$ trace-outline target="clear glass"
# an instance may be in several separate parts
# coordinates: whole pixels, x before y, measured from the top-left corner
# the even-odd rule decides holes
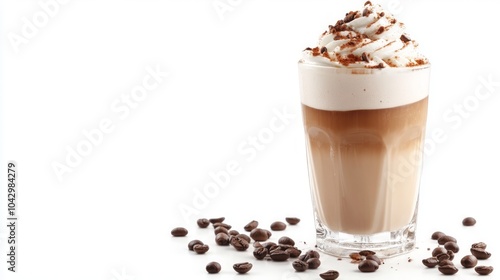
[[[347,257],[350,253],[362,250],[372,250],[382,257],[390,257],[411,251],[415,246],[415,238],[420,180],[427,113],[430,65],[405,68],[361,69],[340,68],[332,66],[324,66],[299,62],[299,79],[311,193],[317,236],[317,247],[324,252],[339,257]]]

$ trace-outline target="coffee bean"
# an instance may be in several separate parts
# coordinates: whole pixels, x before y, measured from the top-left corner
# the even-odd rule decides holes
[[[361,254],[357,252],[352,252],[354,253],[350,253],[349,256],[350,257],[352,261],[357,262],[364,260],[364,258]]]
[[[440,262],[439,262],[438,266],[440,267],[449,265],[454,266],[454,264],[451,260],[447,259],[445,260],[444,260]]]
[[[216,223],[220,223],[224,221],[225,219],[225,217],[221,217],[217,218],[211,218],[210,217],[209,222],[213,224]]]
[[[309,258],[306,262],[308,265],[308,269],[317,269],[321,264],[321,262],[319,258]]]
[[[473,243],[471,246],[471,248],[479,248],[486,249],[487,245],[487,244],[483,242],[479,242],[477,243]]]
[[[251,239],[250,236],[247,235],[242,233],[243,234],[240,234],[236,235],[236,236],[245,240],[249,243],[251,243]]]
[[[215,241],[217,245],[226,246],[230,244],[230,239],[228,234],[224,233],[220,232],[222,233],[218,233],[215,237]]]
[[[369,250],[363,250],[359,252],[359,255],[364,256],[375,255],[376,253],[376,252]]]
[[[206,253],[209,249],[209,246],[205,244],[201,245],[203,244],[197,244],[193,246],[193,251],[197,253],[198,254],[202,254]]]
[[[268,240],[270,236],[266,230],[261,228],[255,228],[250,232],[250,236],[253,240],[258,241],[264,241]]]
[[[375,261],[376,262],[380,265],[382,264],[382,261],[375,255],[368,255],[367,254],[366,259]]]
[[[478,266],[474,268],[476,269],[475,270],[478,274],[483,275],[487,275],[491,273],[492,273],[493,269],[493,267],[491,266]]]
[[[217,234],[222,232],[228,234],[229,236],[229,232],[227,228],[220,226],[216,227],[214,230],[214,234]]]
[[[442,266],[438,267],[438,270],[443,274],[448,275],[452,275],[458,272],[458,269],[453,265],[444,265],[446,266]]]
[[[448,257],[449,255],[449,260],[452,261],[454,259],[455,255],[453,251],[449,250],[447,252]]]
[[[288,254],[289,252],[290,258],[296,258],[300,256],[301,252],[302,251],[298,249],[295,247],[291,247],[293,248],[288,248],[285,250]]]
[[[465,226],[472,226],[476,224],[476,222],[475,218],[471,217],[467,217],[463,219],[462,224]]]
[[[471,255],[465,255],[461,260],[461,265],[466,268],[472,268],[476,266],[478,262],[477,258],[475,256]]]
[[[294,240],[286,236],[281,237],[278,241],[278,244],[284,244],[294,246],[295,244]]]
[[[444,245],[445,243],[450,241],[457,242],[457,241],[454,237],[447,235],[445,235],[441,237],[438,240],[438,244],[440,245]]]
[[[261,244],[264,247],[269,251],[271,248],[276,246],[277,244],[273,242],[269,241],[270,242],[265,242]]]
[[[318,251],[313,250],[309,250],[305,253],[310,257],[308,258],[318,258],[319,260],[320,256],[320,255]]]
[[[197,225],[201,228],[205,228],[209,226],[210,222],[209,220],[205,218],[202,218],[197,220]]]
[[[437,231],[433,233],[431,237],[431,239],[436,240],[437,240],[443,236],[447,235],[446,234],[440,231]]]
[[[450,260],[450,255],[447,253],[442,253],[444,254],[440,254],[435,257],[440,261],[438,262],[441,262],[445,260]]]
[[[244,251],[248,249],[250,245],[249,246],[249,242],[245,239],[238,236],[236,236],[231,239],[230,244],[238,251]]]
[[[247,262],[242,262],[244,263],[237,263],[233,265],[233,269],[240,274],[242,274],[246,273],[251,270],[251,269],[253,265],[251,263]]]
[[[202,241],[198,240],[193,240],[189,242],[188,244],[188,248],[190,251],[194,251],[193,250],[194,245],[200,244],[201,245],[205,244]]]
[[[206,265],[206,271],[210,274],[214,274],[219,273],[221,269],[221,265],[217,262],[211,262]]]
[[[290,256],[288,252],[278,249],[276,250],[270,251],[270,258],[274,261],[286,261]]]
[[[187,235],[188,234],[188,230],[186,228],[182,227],[177,227],[171,230],[171,234],[175,237],[183,237]]]
[[[318,275],[323,279],[326,280],[334,280],[338,278],[339,276],[339,272],[335,270],[329,270],[325,272]]]
[[[215,228],[219,227],[223,227],[227,229],[228,230],[229,230],[233,227],[231,225],[221,222],[216,222],[218,223],[213,223],[213,227]]]
[[[240,233],[236,230],[232,229],[233,230],[229,230],[228,234],[232,236],[235,236],[239,234]]]
[[[292,264],[293,268],[298,272],[302,272],[307,270],[308,268],[308,264],[306,262],[299,260],[295,260]]]
[[[452,241],[449,241],[444,244],[444,248],[446,248],[448,250],[452,251],[454,253],[458,253],[459,249],[459,247],[457,243]]]
[[[487,252],[485,249],[481,248],[471,248],[470,250],[473,256],[474,255],[477,259],[482,260],[484,260],[489,258],[490,256],[491,258],[491,253]]]
[[[446,254],[447,252],[447,250],[443,247],[436,247],[432,252],[432,256],[435,257],[441,254]]]
[[[358,268],[361,272],[375,272],[379,267],[379,266],[376,261],[370,260],[364,260],[359,263]]]
[[[270,230],[277,231],[282,231],[286,229],[286,224],[280,221],[275,221],[277,222],[273,222],[270,227],[272,229]]]
[[[261,260],[265,258],[268,254],[268,249],[264,247],[254,248],[253,254],[256,259]]]
[[[426,266],[430,268],[434,268],[435,267],[439,264],[439,260],[435,257],[429,257],[431,258],[424,259],[423,258],[422,263]]]
[[[300,219],[296,217],[286,217],[285,219],[287,223],[289,223],[291,225],[295,225],[299,223],[300,221]]]
[[[244,230],[248,232],[249,232],[258,227],[258,221],[254,220],[252,220],[252,221],[248,223],[248,224],[244,226]]]

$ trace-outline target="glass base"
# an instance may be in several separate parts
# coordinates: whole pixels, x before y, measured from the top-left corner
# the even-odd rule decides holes
[[[396,256],[407,253],[413,250],[416,244],[415,233],[416,226],[414,222],[397,231],[379,233],[371,235],[354,235],[346,233],[332,231],[328,230],[325,226],[317,222],[317,226],[316,230],[317,234],[316,244],[318,249],[323,252],[338,257],[349,257],[349,254],[363,250],[370,250],[375,252],[379,258],[387,258]]]

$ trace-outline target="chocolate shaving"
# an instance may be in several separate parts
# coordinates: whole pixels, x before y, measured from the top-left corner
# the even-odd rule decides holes
[[[329,33],[332,34],[336,32],[336,30],[334,26],[333,25],[329,25]]]
[[[373,5],[370,1],[366,1],[364,5],[364,6],[368,5],[372,6]]]
[[[380,34],[384,32],[385,30],[386,29],[382,26],[380,26],[375,34],[379,35]]]
[[[343,21],[345,22],[343,23],[347,23],[353,20],[354,20],[354,19],[356,15],[357,11],[352,11],[348,13],[347,13]]]
[[[371,14],[372,12],[367,8],[365,8],[362,13],[362,16],[366,17],[367,16]]]
[[[322,54],[326,52],[327,52],[327,48],[323,46],[320,50],[321,55]]]
[[[313,49],[309,47],[306,48],[302,51],[310,51]]]
[[[401,34],[400,40],[404,42],[405,43],[409,42],[410,41],[411,41],[410,37],[404,34],[402,36]]]
[[[362,60],[368,63],[369,63],[369,60],[365,52],[363,52],[361,56]]]

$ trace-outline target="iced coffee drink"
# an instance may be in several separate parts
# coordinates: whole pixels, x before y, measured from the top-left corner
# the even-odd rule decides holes
[[[370,249],[383,256],[391,256],[410,251],[414,247],[419,188],[427,110],[430,65],[427,59],[419,53],[417,43],[406,33],[404,25],[380,6],[367,2],[361,10],[349,12],[321,35],[318,45],[305,49],[299,64],[299,79],[311,191],[316,222],[317,242],[319,249],[337,256],[346,256],[351,252]]]

